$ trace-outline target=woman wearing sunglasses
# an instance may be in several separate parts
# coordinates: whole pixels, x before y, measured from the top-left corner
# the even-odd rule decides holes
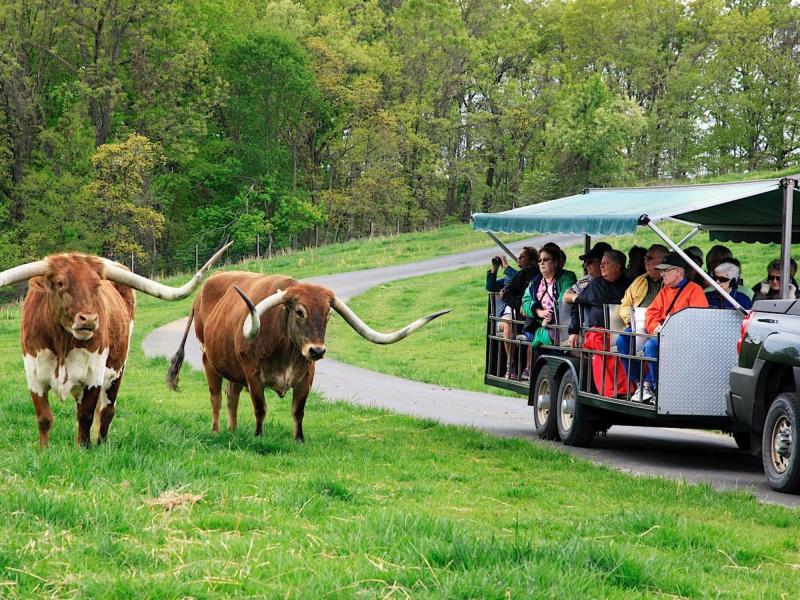
[[[747,295],[737,289],[737,283],[739,279],[740,271],[739,265],[733,262],[736,259],[728,259],[715,267],[712,277],[720,286],[724,290],[731,296],[744,308],[748,310],[751,308],[752,304]],[[716,289],[706,293],[707,298],[710,307],[721,308],[734,308],[726,298],[724,298]]]
[[[754,292],[753,301],[767,299],[779,299],[781,286],[781,268],[780,259],[775,259],[770,262],[767,268],[768,273],[767,278],[762,281],[753,288]],[[792,276],[789,287],[789,298],[799,298],[798,291],[793,272],[796,268],[796,262],[792,259],[790,264],[794,269],[790,272]]]

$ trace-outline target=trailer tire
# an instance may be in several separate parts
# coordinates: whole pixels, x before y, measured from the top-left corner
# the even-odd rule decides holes
[[[545,440],[558,440],[559,436],[555,406],[558,395],[558,388],[548,365],[544,365],[540,370],[534,385],[531,389],[534,425],[539,438]]]
[[[564,444],[570,446],[588,446],[595,436],[596,430],[592,423],[585,418],[583,407],[578,401],[578,384],[574,374],[571,370],[565,373],[559,386],[558,405],[556,410],[558,434]]]
[[[784,493],[796,493],[800,491],[800,447],[795,439],[800,433],[800,407],[795,393],[781,393],[774,400],[767,413],[762,436],[762,460],[766,477],[770,487],[776,491]]]

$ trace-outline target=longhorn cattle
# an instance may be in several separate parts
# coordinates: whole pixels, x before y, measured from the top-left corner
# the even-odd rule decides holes
[[[180,288],[169,287],[133,273],[121,265],[99,257],[76,253],[56,254],[39,261],[22,265],[0,273],[0,287],[29,279],[28,291],[23,304],[20,335],[26,378],[35,409],[41,448],[48,445],[53,416],[48,397],[50,389],[63,400],[72,395],[77,401],[77,444],[90,446],[90,432],[93,425],[97,426],[99,443],[105,440],[115,411],[115,404],[127,358],[133,325],[135,302],[134,289],[162,299],[177,300],[186,297],[198,286],[203,276],[229,246],[225,246],[211,258],[193,278]]]
[[[335,310],[361,335],[373,343],[388,344],[398,341],[449,310],[437,312],[420,319],[393,333],[385,334],[370,329],[329,288],[300,282],[285,276],[268,276],[245,272],[216,273],[206,281],[196,298],[179,349],[173,357],[167,376],[167,386],[177,390],[178,375],[184,359],[184,348],[193,319],[197,337],[201,344],[204,369],[210,393],[212,413],[212,431],[219,432],[222,380],[227,380],[228,430],[236,430],[239,397],[242,389],[246,387],[252,399],[256,421],[255,436],[261,435],[266,409],[264,390],[270,388],[282,398],[291,387],[293,391],[292,411],[295,441],[304,441],[302,425],[305,405],[315,375],[315,362],[323,357],[326,351],[325,334],[331,309]]]

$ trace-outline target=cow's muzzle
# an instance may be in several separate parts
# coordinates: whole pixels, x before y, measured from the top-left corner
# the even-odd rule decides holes
[[[307,352],[306,357],[311,360],[316,361],[322,358],[325,354],[326,350],[325,346],[321,345],[315,346],[311,345],[307,347]]]
[[[73,336],[80,340],[84,341],[90,339],[98,327],[98,315],[95,313],[91,314],[87,313],[78,313],[75,317],[71,328]]]

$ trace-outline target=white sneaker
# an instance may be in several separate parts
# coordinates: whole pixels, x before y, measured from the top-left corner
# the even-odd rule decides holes
[[[649,404],[655,398],[652,388],[652,386],[648,381],[643,384],[638,386],[635,391],[631,398],[631,400],[644,403],[645,404]]]

